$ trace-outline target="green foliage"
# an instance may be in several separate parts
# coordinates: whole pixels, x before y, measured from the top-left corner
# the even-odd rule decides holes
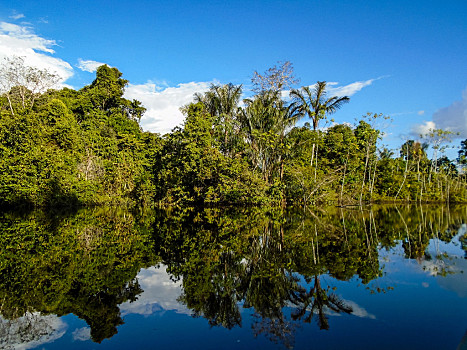
[[[1,112],[0,127],[0,143],[2,176],[0,180],[1,205],[38,206],[73,206],[103,204],[131,205],[136,204],[152,205],[155,190],[152,172],[155,153],[162,142],[157,135],[144,134],[140,129],[138,122],[144,110],[138,101],[128,101],[122,97],[127,81],[121,78],[121,73],[115,68],[103,66],[98,69],[96,78],[92,84],[78,91],[65,88],[61,90],[51,90],[35,96],[36,102],[33,109],[29,108],[22,113],[13,113],[6,104]]]
[[[377,144],[383,134],[375,125],[388,118],[379,114],[365,114],[354,128],[346,124],[335,124],[325,130],[318,130],[318,122],[348,102],[348,97],[326,96],[326,82],[292,91],[290,105],[282,99],[281,89],[294,81],[291,64],[286,62],[280,68],[274,67],[263,75],[256,73],[257,94],[244,101],[244,107],[239,107],[243,86],[225,85],[212,85],[206,93],[194,95],[196,102],[182,108],[186,116],[185,124],[163,138],[155,134],[142,132],[139,122],[145,110],[139,101],[124,99],[124,90],[128,82],[117,69],[104,65],[98,68],[94,82],[77,91],[67,88],[45,91],[55,80],[54,76],[34,68],[26,67],[20,58],[8,60],[0,69],[1,94],[0,99],[0,206],[75,206],[108,204],[129,206],[138,205],[225,205],[229,204],[270,205],[298,204],[303,205],[331,202],[343,204],[383,201],[440,201],[465,202],[467,195],[465,169],[465,140],[461,145],[457,165],[443,155],[445,145],[453,135],[442,130],[434,130],[423,136],[427,143],[410,140],[401,146],[400,158],[394,159],[387,150],[380,155]],[[307,115],[313,123],[294,128],[295,121]],[[430,144],[434,151],[433,159],[428,159],[426,149]]]
[[[187,111],[187,117],[183,129],[177,128],[167,137],[162,148],[158,153],[155,168],[156,186],[158,190],[156,194],[158,200],[165,204],[191,205],[198,204],[224,204],[228,203],[245,204],[258,204],[266,200],[265,191],[268,187],[255,174],[248,169],[248,165],[242,157],[231,158],[224,155],[217,146],[217,142],[212,136],[211,131],[213,127],[212,117],[206,114],[202,105],[199,103],[188,106]]]

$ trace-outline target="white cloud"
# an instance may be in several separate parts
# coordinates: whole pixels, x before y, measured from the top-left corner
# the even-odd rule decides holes
[[[135,85],[130,84],[125,91],[125,97],[129,99],[135,99],[142,102],[143,106],[148,109],[141,120],[141,125],[144,131],[158,132],[162,134],[170,132],[174,127],[182,124],[184,117],[179,108],[193,101],[193,97],[194,93],[208,91],[211,82],[193,82],[180,84],[175,87],[161,87],[152,82],[148,82],[147,84]]]
[[[9,57],[18,56],[23,57],[26,65],[36,67],[40,69],[46,69],[53,73],[57,74],[61,79],[61,84],[73,75],[73,69],[70,64],[63,60],[49,55],[54,53],[52,47],[56,46],[56,41],[47,39],[37,36],[30,27],[22,26],[5,22],[0,22],[0,60]]]
[[[98,67],[105,64],[106,63],[103,63],[91,60],[84,60],[80,58],[78,60],[78,65],[77,67],[82,70],[87,72],[91,72],[92,73],[96,71]]]
[[[417,124],[413,125],[411,129],[410,134],[416,138],[419,138],[421,134],[422,135],[429,133],[432,130],[436,129],[436,124],[432,121],[426,121],[422,124]]]
[[[450,106],[442,108],[435,112],[432,117],[433,121],[437,126],[439,128],[457,133],[461,133],[459,137],[463,138],[467,138],[467,87],[462,94],[462,100],[454,101]]]
[[[20,13],[16,13],[16,12],[12,15],[8,17],[15,20],[17,20],[23,18],[25,18],[25,15]]]
[[[410,134],[416,137],[420,137],[420,134],[425,134],[434,129],[441,129],[455,133],[459,133],[459,138],[467,138],[467,87],[462,94],[462,100],[454,101],[450,106],[439,109],[432,115],[432,121],[426,121],[421,124],[417,124],[412,126]],[[419,111],[417,115],[423,115],[425,111]]]
[[[425,114],[425,111],[423,110],[421,110],[416,113],[420,116],[421,116]]]
[[[136,301],[132,302],[126,302],[120,305],[121,315],[132,314],[149,315],[155,312],[160,312],[166,310],[174,310],[179,313],[190,314],[191,312],[183,305],[177,301],[182,292],[182,281],[174,282],[172,281],[166,271],[166,266],[163,265],[158,268],[152,267],[140,271],[137,276],[139,283],[144,292],[140,295]]]
[[[341,86],[336,86],[340,83],[336,82],[328,82],[326,88],[329,96],[336,96],[340,97],[347,96],[351,96],[358,92],[364,88],[370,85],[375,81],[379,80],[387,76],[380,77],[364,81],[358,81],[347,85]]]

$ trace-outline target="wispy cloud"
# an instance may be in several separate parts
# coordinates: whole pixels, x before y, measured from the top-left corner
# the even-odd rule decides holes
[[[25,15],[21,13],[14,12],[10,17],[9,15],[9,18],[16,20],[23,18],[25,18]]]
[[[46,69],[60,76],[62,83],[73,75],[73,69],[69,63],[61,59],[51,56],[54,52],[53,48],[57,43],[53,40],[46,39],[34,33],[32,27],[18,25],[6,22],[0,22],[0,60],[6,57],[19,56],[23,57],[26,65],[33,66],[42,69]]]
[[[136,85],[130,84],[127,88],[125,94],[126,98],[139,100],[147,110],[141,120],[141,125],[144,131],[158,132],[162,134],[170,132],[174,127],[182,124],[184,120],[184,116],[179,110],[182,106],[192,102],[194,93],[208,91],[211,82],[193,82],[180,84],[174,87],[160,86],[152,82],[148,82],[144,84]]]
[[[106,64],[104,63],[103,63],[91,60],[84,60],[80,58],[79,57],[77,67],[83,71],[90,72],[95,72],[99,66]]]
[[[339,82],[328,82],[326,89],[330,96],[336,96],[340,97],[347,96],[351,96],[362,90],[365,87],[370,86],[374,82],[381,79],[388,77],[389,76],[382,76],[377,78],[371,79],[364,81],[359,81],[342,86],[338,86]]]

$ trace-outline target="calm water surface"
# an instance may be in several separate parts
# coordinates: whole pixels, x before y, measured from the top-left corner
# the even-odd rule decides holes
[[[0,349],[153,349],[157,348],[232,349],[268,348],[329,349],[467,349],[467,206],[399,206],[332,208],[317,210],[214,209],[134,213],[112,209],[82,210],[72,214],[54,214],[41,212],[0,214]]]

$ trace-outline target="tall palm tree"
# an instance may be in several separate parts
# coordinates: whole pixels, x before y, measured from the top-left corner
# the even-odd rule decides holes
[[[231,143],[237,131],[236,129],[235,120],[237,116],[239,107],[238,106],[242,92],[242,85],[236,86],[230,83],[223,85],[216,85],[212,84],[209,90],[203,94],[195,93],[194,98],[195,102],[202,102],[206,110],[212,117],[216,118],[214,124],[221,129],[222,138],[219,140],[221,143],[225,154],[229,154],[232,147]]]
[[[349,102],[349,97],[345,96],[341,97],[335,96],[327,98],[326,83],[325,81],[318,81],[313,87],[305,86],[300,89],[292,89],[290,95],[294,100],[293,104],[297,106],[302,116],[306,115],[312,120],[313,130],[317,129],[320,120],[326,117],[326,116],[335,112],[345,103]]]
[[[289,92],[293,100],[292,106],[294,106],[299,112],[302,117],[306,115],[312,120],[313,129],[315,132],[318,128],[319,120],[326,118],[326,116],[335,112],[345,103],[349,102],[349,97],[345,96],[341,97],[335,96],[327,98],[326,83],[325,81],[318,81],[313,87],[305,86],[300,89],[293,89]],[[316,180],[316,173],[318,157],[318,145],[313,144],[311,163],[311,166],[316,158],[315,175]]]
[[[280,175],[282,178],[282,173],[284,150],[284,140],[287,130],[294,124],[298,117],[297,109],[292,106],[286,106],[280,97],[280,91],[266,91],[257,95],[252,99],[244,99],[246,107],[242,110],[241,121],[244,138],[248,145],[252,161],[255,167],[261,170],[264,178],[268,183],[275,171],[280,167]]]

